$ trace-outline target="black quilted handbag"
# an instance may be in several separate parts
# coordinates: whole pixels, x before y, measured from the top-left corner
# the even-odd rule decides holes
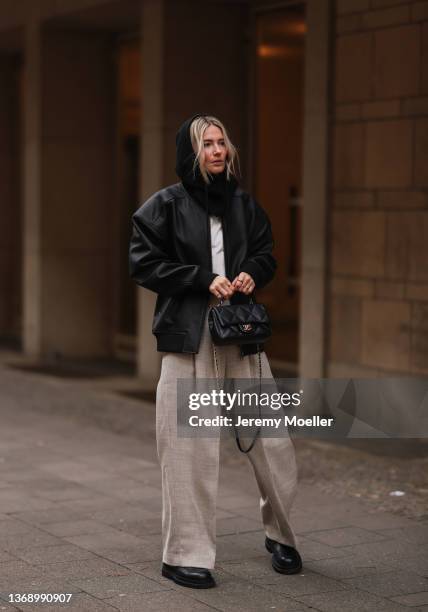
[[[220,384],[216,345],[228,345],[257,344],[259,371],[259,391],[261,395],[261,384],[262,372],[260,350],[260,345],[270,337],[272,332],[270,319],[264,304],[255,303],[252,297],[250,303],[246,304],[224,305],[221,298],[219,304],[211,306],[208,316],[208,322],[213,344],[215,368],[218,387]],[[242,448],[236,428],[234,428],[236,442],[240,452],[247,453],[252,449],[261,430],[259,426],[250,445],[246,450]],[[259,405],[259,417],[261,417],[261,410]]]
[[[218,304],[210,308],[208,321],[213,343],[217,345],[222,345],[237,344],[235,345],[262,343],[268,339],[271,335],[271,325],[269,316],[264,305],[259,303],[255,303],[251,297],[251,302],[247,304],[234,304],[224,305],[222,298]]]

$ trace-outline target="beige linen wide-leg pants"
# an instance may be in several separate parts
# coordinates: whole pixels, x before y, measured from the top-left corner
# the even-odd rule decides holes
[[[207,313],[200,348],[198,354],[164,353],[162,357],[161,375],[157,386],[156,413],[157,448],[162,474],[162,496],[163,500],[162,525],[163,562],[172,565],[214,568],[216,548],[216,505],[219,471],[220,437],[177,437],[177,378],[215,378],[213,351]],[[289,437],[277,438],[259,437],[252,449],[247,455],[252,465],[260,492],[261,515],[266,535],[279,542],[297,548],[297,538],[289,522],[290,510],[297,491],[297,468],[293,441]],[[220,378],[258,378],[258,355],[248,355],[241,359],[239,346],[217,347]],[[273,378],[266,353],[262,352],[262,378]],[[243,438],[244,447],[249,446],[250,438]],[[210,305],[219,301],[212,295]]]

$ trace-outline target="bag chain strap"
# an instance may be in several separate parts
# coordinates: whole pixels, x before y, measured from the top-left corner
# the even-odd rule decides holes
[[[235,423],[234,425],[234,430],[236,442],[240,451],[244,453],[248,453],[253,447],[257,439],[260,434],[261,430],[260,426],[259,426],[253,439],[250,445],[247,449],[243,449],[240,442],[239,437],[237,433]],[[261,392],[261,383],[262,373],[261,360],[260,347],[258,343],[257,345],[259,368],[259,400],[258,402],[259,418],[261,418],[260,398]],[[215,370],[218,390],[220,391],[220,383],[218,362],[217,355],[216,347],[213,341],[212,343],[214,356]]]

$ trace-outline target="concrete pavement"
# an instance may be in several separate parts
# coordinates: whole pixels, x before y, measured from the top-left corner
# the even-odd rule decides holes
[[[113,393],[104,382],[89,379],[75,381],[37,375],[0,366],[0,610],[26,610],[59,609],[93,611],[103,610],[162,611],[171,608],[180,611],[228,610],[325,611],[428,611],[428,517],[420,513],[416,519],[388,512],[362,499],[334,495],[302,480],[291,516],[299,537],[304,569],[301,574],[286,577],[272,571],[259,515],[257,487],[247,459],[236,451],[233,440],[224,439],[218,505],[217,565],[214,573],[219,587],[208,590],[192,590],[177,586],[160,575],[161,553],[160,522],[161,492],[154,433],[154,406]],[[72,593],[70,603],[10,603],[10,595],[28,593]],[[130,435],[129,428],[135,427],[139,436]],[[101,415],[95,423],[90,417],[94,413]]]

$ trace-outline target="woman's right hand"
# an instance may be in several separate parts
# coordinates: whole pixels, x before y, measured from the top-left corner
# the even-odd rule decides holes
[[[227,277],[217,275],[214,279],[209,287],[209,291],[218,298],[228,299],[234,294],[235,290],[232,284]]]

